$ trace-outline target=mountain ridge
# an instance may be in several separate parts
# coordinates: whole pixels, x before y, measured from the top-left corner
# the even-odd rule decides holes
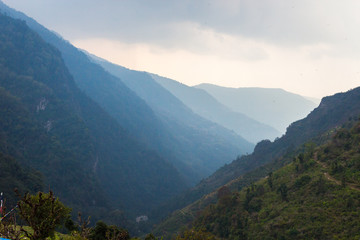
[[[172,232],[178,227],[186,225],[190,221],[196,216],[196,212],[200,211],[210,204],[214,203],[217,189],[225,185],[232,189],[240,189],[259,179],[266,177],[269,172],[274,171],[291,162],[292,158],[291,153],[295,151],[308,141],[323,143],[324,139],[328,139],[332,135],[334,129],[343,125],[350,119],[357,119],[360,115],[360,86],[345,93],[339,93],[322,99],[322,103],[305,118],[293,123],[289,126],[285,135],[273,142],[267,141],[263,141],[257,144],[252,154],[246,155],[238,158],[231,163],[224,166],[218,170],[212,175],[202,181],[195,187],[162,206],[162,211],[168,214],[174,212],[154,229],[155,233],[162,235]],[[211,195],[213,197],[206,197]]]
[[[202,89],[206,91],[220,102],[234,111],[243,113],[248,116],[256,120],[267,124],[284,133],[289,124],[295,121],[303,118],[312,110],[316,107],[315,103],[300,95],[291,93],[279,88],[256,88],[252,87],[246,88],[238,88],[222,87],[212,84],[202,84],[194,86],[194,87]]]
[[[51,187],[64,202],[87,215],[91,214],[94,218],[124,224],[124,216],[132,218],[140,214],[144,214],[156,205],[186,188],[186,183],[172,164],[154,152],[144,147],[132,137],[103,109],[78,88],[57,49],[43,40],[38,34],[34,32],[22,21],[0,14],[0,83],[2,96],[7,96],[1,104],[14,107],[4,107],[6,113],[0,116],[0,130],[3,141],[0,147],[1,152],[14,158],[19,164],[41,172],[45,184]],[[34,177],[34,185],[38,182]]]
[[[242,150],[226,138],[239,142],[241,138],[233,137],[231,133],[225,133],[229,136],[224,136],[221,141],[215,142],[214,136],[204,137],[206,144],[198,141],[202,146],[200,149],[189,141],[191,133],[197,136],[206,135],[215,128],[208,124],[208,129],[203,128],[202,132],[195,128],[192,123],[176,123],[178,127],[174,124],[170,123],[173,119],[169,119],[167,114],[157,115],[151,107],[132,90],[124,84],[122,80],[106,71],[100,65],[96,64],[83,52],[79,50],[52,32],[43,27],[34,20],[5,6],[4,4],[0,4],[0,9],[8,14],[26,21],[29,26],[39,34],[49,43],[53,45],[59,49],[66,64],[78,87],[93,100],[97,103],[117,121],[122,127],[126,131],[152,150],[156,151],[165,158],[175,165],[181,173],[183,177],[187,179],[187,185],[194,185],[197,181],[213,172],[216,168],[229,161],[239,154],[252,151],[253,145],[244,140],[245,150]],[[197,161],[200,163],[206,159],[212,164],[207,165],[203,165],[198,168],[194,167]],[[194,149],[194,152],[188,151],[187,147]],[[203,169],[200,176],[197,171]],[[179,127],[183,127],[183,130],[179,130]],[[220,145],[222,151],[218,151]],[[181,137],[185,137],[186,141]]]
[[[351,122],[344,124],[349,126],[338,128],[328,142],[315,148],[310,148],[294,157],[291,163],[268,175],[266,178],[254,183],[246,189],[232,193],[224,187],[218,191],[218,199],[217,204],[206,208],[194,223],[196,229],[204,228],[222,239],[234,239],[238,237],[245,239],[277,239],[281,238],[302,239],[307,239],[311,238],[324,239],[342,238],[347,239],[357,239],[360,230],[359,217],[360,202],[358,201],[360,194],[360,183],[358,175],[359,167],[359,153],[358,148],[359,142],[360,124],[357,117],[355,124]],[[230,221],[234,212],[242,216],[235,221]],[[343,221],[344,217],[350,221]]]
[[[181,144],[174,145],[170,146],[175,149],[179,149],[178,153],[180,156],[185,152],[189,152],[188,159],[191,161],[189,166],[198,170],[199,177],[197,181],[209,174],[238,155],[244,154],[252,151],[252,144],[247,141],[233,132],[207,120],[196,114],[171,93],[155,81],[148,73],[136,71],[114,64],[102,59],[96,58],[100,65],[112,74],[118,77],[131,89],[142,98],[163,121],[163,124],[169,128],[171,133],[181,139]],[[206,165],[207,169],[202,166]],[[188,135],[191,131],[192,134]]]
[[[186,105],[196,113],[203,117],[208,119],[225,127],[236,132],[238,134],[251,142],[256,143],[264,139],[274,140],[275,138],[280,136],[280,132],[269,126],[254,120],[242,113],[232,111],[224,105],[219,102],[212,96],[205,91],[205,90],[194,87],[190,87],[184,84],[182,84],[174,80],[159,76],[155,74],[151,74],[152,78],[161,85],[168,90],[178,98]]]

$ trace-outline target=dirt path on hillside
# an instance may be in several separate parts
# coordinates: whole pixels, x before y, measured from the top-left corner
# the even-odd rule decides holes
[[[325,178],[334,183],[337,185],[341,185],[342,184],[341,181],[338,180],[331,176],[328,172],[324,172],[324,174]],[[314,157],[315,162],[319,164],[323,169],[327,170],[328,168],[328,166],[324,163],[319,161],[317,156],[317,152],[316,154],[315,152]],[[346,185],[347,186],[354,190],[360,191],[360,186],[357,185],[352,183],[345,183]]]

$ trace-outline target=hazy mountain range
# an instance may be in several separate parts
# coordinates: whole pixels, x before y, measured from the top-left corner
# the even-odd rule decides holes
[[[164,200],[185,189],[187,182],[169,160],[163,158],[157,153],[146,148],[134,138],[112,117],[79,89],[65,65],[58,50],[41,39],[38,34],[29,29],[24,22],[10,18],[1,14],[1,35],[0,40],[1,50],[1,75],[0,82],[2,97],[1,134],[2,143],[0,147],[2,153],[16,160],[22,168],[37,170],[36,175],[43,180],[43,186],[47,186],[56,191],[58,196],[75,210],[80,210],[85,214],[92,214],[95,219],[104,218],[115,222],[123,219],[124,212],[115,209],[127,209],[126,214],[131,215],[144,213]],[[6,192],[6,196],[12,196],[13,192]]]
[[[14,20],[6,16],[2,15],[2,85],[6,95],[20,99],[16,104],[27,113],[23,116],[25,123],[19,124],[26,132],[19,135],[12,125],[2,129],[6,140],[2,147],[5,154],[13,157],[23,165],[36,169],[41,173],[44,184],[52,187],[66,203],[85,212],[94,205],[93,215],[100,218],[101,212],[94,209],[107,208],[110,215],[104,217],[115,221],[123,216],[111,212],[117,209],[126,209],[125,214],[132,217],[139,214],[144,214],[156,205],[210,174],[225,163],[244,153],[252,151],[253,145],[234,133],[195,114],[172,95],[158,85],[148,89],[148,94],[153,94],[157,86],[165,98],[156,100],[165,104],[157,107],[143,100],[124,84],[122,80],[110,74],[92,61],[83,53],[58,36],[24,15],[9,8],[1,3],[1,13],[25,20],[36,33],[29,29],[24,22]],[[44,137],[27,145],[20,138],[25,135]],[[28,127],[28,122],[32,122],[39,133],[27,133],[32,127]],[[129,72],[135,76],[139,75],[142,82],[141,73]],[[73,184],[73,191],[66,186]],[[54,149],[53,144],[57,144],[58,151]],[[160,188],[164,193],[157,192]]]
[[[317,104],[299,95],[287,92],[281,89],[257,88],[230,88],[218,86],[210,84],[201,84],[194,87],[205,90],[218,100],[218,101],[226,106],[233,111],[243,113],[252,118],[260,122],[265,123],[273,127],[282,133],[285,133],[286,129],[290,123],[303,118],[312,110],[317,106]]]
[[[217,202],[217,191],[220,187],[225,186],[236,191],[266,177],[269,173],[278,169],[292,162],[295,156],[307,149],[307,145],[313,148],[317,145],[326,143],[333,135],[337,128],[348,125],[348,122],[358,122],[360,114],[360,87],[344,93],[340,93],[322,99],[320,105],[305,118],[295,122],[289,126],[285,135],[273,142],[265,140],[257,144],[252,154],[240,157],[229,164],[221,168],[209,177],[200,182],[197,186],[184,193],[161,207],[161,214],[172,214],[154,229],[155,233],[159,235],[170,235],[176,232],[196,219],[196,213],[200,212],[208,206]],[[159,211],[155,211],[155,216],[159,215]],[[344,166],[344,171],[348,168]]]
[[[353,126],[360,114],[360,92],[359,88],[322,99],[319,106],[308,98],[279,89],[251,88],[228,88],[207,84],[191,87],[153,73],[132,70],[109,62],[76,48],[57,34],[48,30],[29,17],[6,6],[0,1],[0,167],[2,175],[0,186],[11,204],[17,203],[11,189],[16,188],[23,192],[35,192],[50,188],[70,207],[87,215],[92,215],[95,221],[100,219],[129,228],[133,232],[148,231],[156,224],[154,231],[159,234],[170,235],[194,220],[219,236],[222,232],[210,227],[213,222],[196,220],[198,213],[217,201],[218,190],[225,186],[231,191],[237,191],[267,176],[288,164],[302,164],[299,154],[333,140],[333,148],[342,137],[331,138],[340,127]],[[331,163],[332,169],[356,169],[357,154],[351,160],[354,164],[350,166],[335,160]],[[341,142],[354,152],[357,132],[356,127],[344,136],[354,136],[353,141]],[[149,222],[137,225],[134,220],[139,215],[149,215]],[[218,214],[208,210],[209,215],[221,218]],[[327,157],[330,150],[322,150]],[[284,174],[282,179],[289,179],[288,175]],[[247,205],[241,211],[249,210]]]
[[[275,129],[265,124],[252,119],[243,113],[233,111],[224,105],[222,104],[211,95],[204,90],[187,86],[176,81],[153,74],[152,73],[152,78],[168,90],[175,96],[188,106],[196,113],[205,118],[224,126],[242,136],[249,141],[255,143],[264,139],[268,139],[273,140],[281,135],[281,133]]]
[[[164,143],[168,148],[169,151],[177,151],[176,154],[180,159],[185,159],[187,165],[197,170],[197,175],[203,177],[210,174],[220,166],[221,166],[229,161],[225,159],[231,159],[239,153],[245,153],[252,152],[253,146],[242,137],[227,129],[206,119],[201,117],[193,112],[182,102],[172,94],[156,82],[148,73],[135,71],[119,66],[103,60],[97,62],[106,70],[115,76],[119,77],[128,87],[147,103],[171,133],[180,140],[178,145],[171,145],[170,140]]]

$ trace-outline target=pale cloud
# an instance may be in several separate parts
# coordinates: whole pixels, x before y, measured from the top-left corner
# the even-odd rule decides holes
[[[139,43],[146,42],[162,45],[166,43],[170,46],[176,45],[182,48],[183,40],[191,42],[193,37],[192,32],[184,31],[181,37],[177,36],[180,29],[176,28],[186,23],[191,23],[199,28],[211,29],[215,32],[270,42],[274,44],[290,46],[334,42],[343,43],[346,39],[354,43],[360,40],[358,28],[360,21],[359,13],[360,7],[360,0],[321,0],[317,1],[309,0],[264,0],[260,1],[248,0],[165,0],[133,0],[129,1],[123,0],[61,0],[4,0],[11,6],[24,11],[46,26],[58,31],[66,38],[70,40],[81,38],[104,38],[126,42],[135,42]]]
[[[250,61],[248,57],[229,57],[213,54],[206,55],[180,49],[173,49],[173,52],[155,45],[123,43],[106,39],[87,39],[74,42],[76,46],[88,50],[96,55],[132,69],[151,72],[175,79],[187,85],[195,85],[205,82],[232,87],[260,87],[281,88],[307,96],[321,97],[356,87],[360,81],[359,65],[360,61],[347,61],[347,59],[331,57],[321,53],[331,51],[331,46],[325,45],[317,45],[292,48],[281,48],[277,46],[254,41],[249,45],[246,40],[238,39],[237,44],[245,48],[262,49],[266,52],[266,57]],[[227,41],[223,39],[221,44],[228,45]]]
[[[34,18],[45,26],[57,32],[77,46],[106,59],[129,68],[148,71],[170,77],[189,85],[205,82],[234,87],[256,86],[261,87],[276,87],[309,96],[321,97],[356,87],[360,82],[358,67],[360,62],[360,14],[360,1],[356,0],[300,0],[264,0],[260,1],[248,0],[133,0],[129,1],[125,0],[4,0],[4,2]]]

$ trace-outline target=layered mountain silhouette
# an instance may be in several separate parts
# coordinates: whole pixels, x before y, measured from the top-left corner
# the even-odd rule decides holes
[[[205,119],[196,114],[177,98],[155,81],[149,73],[136,71],[125,68],[97,58],[97,62],[105,69],[115,76],[119,77],[124,83],[148,104],[173,136],[176,136],[176,141],[171,142],[167,140],[164,144],[166,150],[175,152],[180,159],[186,159],[185,163],[192,169],[197,169],[196,174],[202,178],[211,173],[221,166],[227,163],[237,155],[252,152],[253,145],[235,133],[219,125]]]
[[[30,18],[1,4],[1,9],[9,15],[23,20],[46,41],[59,49],[66,65],[76,84],[82,91],[98,104],[111,116],[130,134],[148,148],[156,151],[176,166],[182,176],[187,180],[188,184],[192,185],[210,174],[225,163],[229,162],[237,156],[252,151],[253,145],[235,134],[194,114],[176,98],[151,79],[156,86],[154,88],[145,81],[143,83],[148,85],[141,86],[145,95],[141,96],[134,88],[129,87],[129,78],[121,79],[115,74],[111,74],[96,63],[86,54],[76,48],[56,34],[48,30]],[[147,93],[149,97],[157,87],[166,97],[161,100],[155,99],[159,105],[157,108],[144,99]],[[129,70],[134,84],[139,84],[138,80],[142,78],[142,73]],[[167,113],[158,114],[160,105]],[[173,102],[179,109],[174,108],[170,105],[164,104]],[[181,118],[172,118],[170,112]],[[187,115],[181,116],[183,109]]]
[[[44,41],[23,22],[0,14],[0,77],[1,109],[0,126],[2,159],[13,159],[12,166],[17,167],[25,179],[18,181],[21,189],[35,191],[46,185],[54,190],[61,199],[75,210],[79,210],[86,214],[90,214],[96,219],[102,218],[115,222],[119,219],[123,219],[123,212],[116,209],[124,210],[127,217],[145,213],[165,200],[185,189],[187,185],[185,180],[174,166],[155,152],[146,148],[132,137],[120,126],[118,122],[79,89],[65,65],[58,50]],[[24,175],[27,171],[21,168],[38,170],[35,174]],[[5,182],[7,177],[0,180]],[[28,183],[25,187],[20,185]],[[7,195],[13,195],[7,191]]]
[[[265,139],[273,140],[282,134],[274,128],[254,120],[242,113],[233,111],[219,102],[212,96],[204,90],[182,84],[174,80],[159,76],[159,75],[151,74],[152,78],[169,91],[186,105],[194,112],[203,117],[234,131],[239,135],[251,142],[256,143]]]
[[[1,171],[0,188],[10,197],[13,188],[17,188],[22,192],[53,189],[64,203],[86,215],[91,215],[95,221],[100,219],[126,227],[131,226],[129,219],[133,222],[136,216],[148,215],[151,223],[155,223],[172,212],[172,216],[156,227],[156,232],[163,233],[174,231],[194,219],[197,213],[216,201],[217,190],[225,185],[232,190],[238,190],[262,178],[292,161],[296,164],[301,163],[301,157],[292,158],[310,141],[319,144],[329,139],[335,129],[360,116],[360,88],[323,98],[319,106],[301,120],[291,122],[303,117],[316,105],[303,97],[277,89],[244,88],[240,89],[225,88],[207,84],[191,87],[157,75],[128,69],[87,54],[23,14],[9,8],[0,1],[0,167]],[[332,141],[335,147],[340,146],[338,141],[358,133],[355,128],[347,135],[342,135]],[[344,142],[344,148],[357,149],[353,142]],[[324,157],[333,152],[325,147],[321,153]],[[330,165],[338,172],[340,159]],[[16,197],[9,198],[9,203],[16,204]],[[273,139],[286,129],[286,133],[281,137]],[[204,226],[213,222],[203,220]]]
[[[287,92],[281,89],[259,88],[230,88],[209,84],[201,84],[194,87],[205,90],[221,103],[233,111],[242,113],[262,123],[264,123],[273,127],[282,133],[285,133],[286,129],[290,123],[306,117],[307,114],[317,106],[317,104],[299,95]]]
[[[336,128],[340,127],[344,124],[353,119],[359,119],[360,113],[360,87],[350,91],[323,98],[319,106],[312,111],[306,118],[293,123],[288,127],[285,135],[273,142],[265,140],[257,144],[252,154],[240,157],[229,164],[221,168],[209,177],[200,182],[197,186],[183,194],[170,201],[165,205],[161,207],[162,212],[166,214],[173,212],[172,215],[155,229],[155,233],[167,233],[170,229],[170,232],[187,224],[195,217],[196,213],[203,209],[211,203],[216,202],[216,190],[225,185],[233,189],[239,189],[267,176],[271,172],[276,170],[292,161],[292,154],[296,152],[304,143],[311,142],[320,144],[330,138]],[[161,212],[157,211],[153,214],[158,216]],[[178,209],[182,209],[175,212]]]
[[[221,168],[206,180],[214,183],[217,182],[214,186],[218,187],[238,177],[245,172],[265,164],[283,155],[287,152],[295,149],[305,143],[343,124],[351,118],[357,118],[360,114],[360,88],[356,88],[345,93],[339,93],[322,99],[320,105],[316,108],[304,119],[296,121],[289,126],[285,135],[273,142],[267,141],[263,141],[257,144],[252,154],[241,157],[230,164]]]
[[[96,63],[89,56],[27,16],[8,7],[0,1],[1,23],[1,86],[5,106],[16,106],[12,115],[6,113],[2,119],[1,131],[3,140],[0,147],[3,159],[13,159],[14,165],[33,182],[26,180],[17,182],[23,191],[34,191],[48,185],[62,200],[76,211],[80,210],[85,214],[91,213],[94,219],[102,219],[124,225],[124,216],[134,219],[135,216],[146,214],[163,202],[194,184],[237,156],[252,151],[253,145],[233,132],[203,118],[194,113],[178,99],[157,83],[147,74],[126,69],[122,80]],[[151,96],[159,96],[150,101]]]

